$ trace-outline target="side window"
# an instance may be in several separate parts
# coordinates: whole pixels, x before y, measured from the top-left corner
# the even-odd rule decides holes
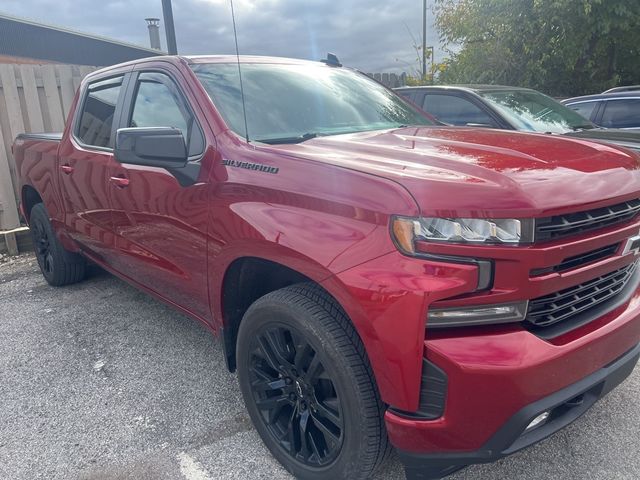
[[[166,74],[146,72],[139,75],[128,127],[173,127],[181,130],[190,156],[201,154],[205,146],[202,135],[188,106],[172,80]]]
[[[640,99],[621,99],[619,100],[611,100],[606,102],[604,111],[601,122],[600,122],[602,126],[610,128],[625,128],[640,127]]]
[[[118,98],[121,90],[123,77],[118,77],[106,80],[95,82],[88,86],[76,132],[76,136],[86,145],[101,147],[111,147],[111,134],[114,115]]]
[[[594,101],[584,102],[568,105],[569,108],[575,111],[583,117],[588,120],[590,120],[595,109],[600,102]]]
[[[477,124],[495,127],[496,125],[492,118],[480,108],[467,99],[452,95],[427,93],[424,98],[423,103],[423,109],[440,120],[453,125],[462,126],[469,124]]]

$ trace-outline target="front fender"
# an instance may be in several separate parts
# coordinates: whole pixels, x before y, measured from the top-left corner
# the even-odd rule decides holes
[[[211,172],[210,204],[208,226],[208,251],[210,300],[218,329],[222,321],[221,291],[225,272],[232,262],[241,257],[252,257],[268,260],[287,267],[319,283],[334,274],[395,250],[388,231],[389,218],[391,214],[417,215],[417,207],[411,196],[400,185],[386,179],[321,163],[283,157],[278,157],[279,173],[270,175],[219,164]],[[252,156],[246,159],[266,165],[273,161],[263,152],[254,151]],[[246,160],[236,153],[237,161]]]
[[[418,409],[427,312],[428,306],[437,300],[473,291],[477,283],[477,267],[473,265],[446,263],[407,257],[396,251],[358,265],[324,280],[321,284],[342,306],[352,321],[364,344],[373,369],[382,400],[386,403],[405,411],[414,411]]]
[[[212,170],[208,234],[209,292],[216,331],[224,326],[222,295],[225,274],[234,261],[243,257],[263,259],[282,265],[322,285],[343,307],[352,320],[367,350],[383,399],[397,407],[408,410],[417,409],[424,330],[425,292],[440,289],[447,295],[464,290],[462,278],[447,284],[448,272],[445,267],[431,266],[416,270],[416,261],[398,254],[389,234],[389,222],[392,215],[414,216],[420,214],[416,202],[404,187],[392,180],[319,161],[283,156],[274,148],[242,146],[223,135],[219,142],[223,158],[232,158],[233,163],[217,163]],[[243,163],[273,167],[272,174],[236,167]],[[474,267],[457,269],[459,275],[475,276]],[[406,284],[412,276],[414,287],[408,289]],[[424,281],[418,278],[426,272]]]

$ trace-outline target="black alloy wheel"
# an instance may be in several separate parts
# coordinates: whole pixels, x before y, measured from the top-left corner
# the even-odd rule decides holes
[[[86,269],[86,261],[80,254],[65,250],[61,242],[57,239],[46,210],[41,202],[32,207],[29,217],[29,221],[32,239],[38,264],[45,279],[50,285],[57,286],[66,285],[80,281],[85,277]]]
[[[385,407],[380,399],[372,370],[363,345],[353,325],[339,304],[321,287],[312,283],[301,283],[270,292],[254,302],[245,313],[239,327],[236,345],[236,360],[239,384],[249,415],[264,443],[276,459],[297,478],[307,480],[363,480],[371,477],[391,453],[383,419]]]
[[[329,464],[336,458],[342,445],[344,425],[340,401],[332,378],[323,365],[321,357],[299,331],[289,326],[269,326],[258,333],[251,345],[252,356],[250,370],[252,392],[257,406],[268,429],[286,451],[301,463],[316,467]]]
[[[50,239],[47,230],[41,221],[36,221],[31,224],[32,237],[37,260],[42,272],[45,277],[53,275],[54,263],[51,248]]]

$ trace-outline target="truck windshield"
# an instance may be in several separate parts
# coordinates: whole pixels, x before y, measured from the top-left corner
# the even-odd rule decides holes
[[[314,137],[392,128],[411,125],[433,125],[430,120],[396,95],[364,75],[348,69],[306,64],[271,64],[247,63],[241,65],[249,136],[251,140],[267,143],[298,143]],[[193,69],[230,129],[242,136],[246,136],[237,64],[210,63],[192,65]]]
[[[572,110],[566,107],[555,100],[541,93],[531,90],[502,90],[481,92],[480,95],[484,98],[505,117],[518,130],[545,133],[565,133],[578,130],[595,128],[593,124]]]

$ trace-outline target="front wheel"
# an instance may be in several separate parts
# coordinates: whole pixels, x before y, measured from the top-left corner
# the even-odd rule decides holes
[[[240,325],[237,348],[237,362],[239,383],[248,411],[257,430],[267,447],[286,469],[300,479],[362,479],[370,477],[388,455],[390,449],[383,421],[383,408],[363,346],[354,328],[342,310],[325,291],[311,284],[299,284],[270,293],[256,301],[247,311]]]

